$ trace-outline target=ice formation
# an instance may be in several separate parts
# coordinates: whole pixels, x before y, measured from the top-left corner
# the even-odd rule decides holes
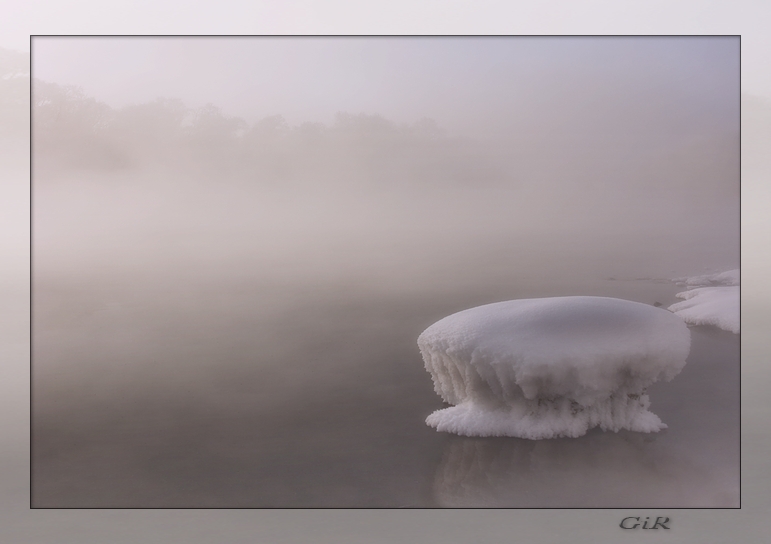
[[[480,306],[451,315],[430,326],[418,338],[419,347],[436,392],[452,406],[432,413],[425,422],[438,430],[469,436],[511,436],[532,439],[581,436],[594,427],[616,431],[623,429],[653,433],[667,426],[650,410],[646,388],[660,379],[671,380],[684,367],[690,347],[690,332],[682,319],[666,310],[640,303],[611,298],[578,296],[518,300]]]
[[[686,300],[670,305],[669,310],[680,316],[686,322],[693,325],[712,325],[737,334],[740,332],[740,311],[739,307],[740,297],[738,286],[730,286],[726,287],[711,287],[699,288],[679,293],[675,296]]]
[[[737,269],[713,274],[674,279],[675,282],[688,286],[689,290],[675,294],[684,301],[670,305],[669,310],[681,317],[687,323],[693,325],[712,325],[736,334],[740,333],[740,271]]]

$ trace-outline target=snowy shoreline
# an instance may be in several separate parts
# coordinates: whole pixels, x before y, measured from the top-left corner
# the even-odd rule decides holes
[[[688,286],[688,290],[675,294],[684,301],[671,305],[668,309],[680,317],[690,325],[711,325],[736,334],[740,334],[740,271],[736,269],[714,274],[675,279],[676,284]]]

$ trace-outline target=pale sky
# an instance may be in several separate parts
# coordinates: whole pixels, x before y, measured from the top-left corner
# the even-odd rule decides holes
[[[307,121],[329,122],[337,111],[378,114],[398,122],[412,123],[427,115],[452,132],[476,134],[519,127],[584,116],[616,118],[660,117],[660,121],[689,122],[700,116],[735,119],[738,111],[739,46],[738,38],[578,37],[347,38],[275,37],[249,38],[113,38],[97,37],[79,38],[35,37],[32,54],[34,78],[82,87],[87,94],[116,107],[161,97],[180,98],[193,108],[212,102],[227,113],[253,120],[276,114],[284,115],[291,124]]]

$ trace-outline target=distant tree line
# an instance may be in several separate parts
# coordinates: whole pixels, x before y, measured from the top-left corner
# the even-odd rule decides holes
[[[485,151],[467,141],[450,138],[430,119],[422,119],[412,124],[397,125],[378,115],[338,113],[332,124],[306,123],[291,127],[280,115],[267,117],[251,125],[241,118],[229,116],[212,104],[195,109],[188,108],[181,100],[163,98],[115,109],[86,95],[80,88],[34,80],[32,88],[33,157],[40,167],[58,170],[79,169],[102,169],[113,170],[160,167],[194,170],[211,174],[228,174],[268,181],[282,181],[324,177],[372,182],[400,179],[438,179],[467,181],[468,176],[479,176],[480,155]]]

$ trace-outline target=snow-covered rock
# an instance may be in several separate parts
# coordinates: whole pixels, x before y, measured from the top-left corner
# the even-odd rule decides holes
[[[684,367],[690,347],[690,333],[682,319],[668,311],[640,303],[611,298],[578,296],[517,300],[486,305],[455,313],[433,324],[419,336],[418,345],[437,392],[451,407],[436,411],[427,418],[427,424],[440,430],[470,436],[510,436],[533,439],[581,436],[594,427],[616,431],[623,429],[652,433],[666,427],[650,410],[646,388],[658,380],[671,380]]]

